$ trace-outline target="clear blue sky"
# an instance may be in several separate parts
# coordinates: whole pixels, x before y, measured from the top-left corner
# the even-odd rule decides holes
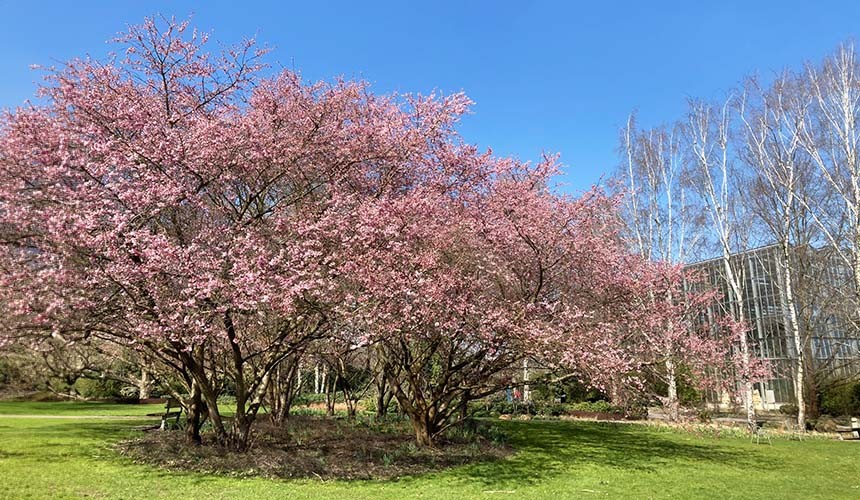
[[[193,13],[193,23],[221,41],[233,42],[248,34],[273,47],[270,62],[300,70],[307,79],[343,77],[368,79],[379,92],[465,91],[476,103],[473,115],[466,118],[460,130],[469,142],[524,159],[537,159],[542,151],[560,152],[567,171],[562,180],[570,191],[584,190],[615,169],[618,132],[630,110],[639,109],[641,123],[655,124],[680,117],[687,97],[716,98],[752,71],[766,76],[781,68],[818,60],[860,31],[860,1],[767,1],[592,2],[469,1],[379,2],[366,1],[240,2],[94,2],[74,1],[52,2],[0,0],[0,107],[14,107],[32,95],[38,74],[27,69],[30,64],[46,65],[80,55],[102,56],[110,49],[105,40],[148,15],[159,13],[183,18]]]

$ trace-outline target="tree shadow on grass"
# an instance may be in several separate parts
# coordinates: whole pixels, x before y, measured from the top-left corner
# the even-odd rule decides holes
[[[456,478],[499,487],[537,483],[564,473],[569,473],[577,467],[596,466],[655,473],[662,467],[673,464],[719,463],[725,466],[751,470],[775,466],[773,460],[754,451],[725,445],[714,441],[682,442],[682,435],[656,432],[641,425],[588,422],[533,421],[500,423],[503,429],[511,435],[511,443],[518,453],[510,459],[471,465],[449,471]]]
[[[494,422],[510,437],[509,441],[517,454],[507,459],[482,461],[437,472],[447,480],[460,481],[505,489],[528,484],[535,484],[560,475],[575,473],[577,469],[600,467],[643,472],[655,472],[665,467],[690,466],[719,463],[723,466],[744,470],[771,469],[779,466],[771,455],[733,443],[725,443],[711,439],[702,439],[676,432],[662,432],[640,425],[571,421],[532,421],[528,422]],[[26,458],[53,463],[94,458],[115,460],[128,464],[132,463],[107,450],[113,444],[134,435],[137,421],[73,422],[65,421],[25,428],[30,444],[10,458]],[[161,476],[181,475],[196,483],[205,483],[216,478],[200,474],[149,470],[145,474]],[[424,474],[398,478],[401,482],[419,480]]]
[[[19,429],[15,436],[26,441],[25,451],[16,453],[16,457],[25,457],[41,461],[53,463],[64,461],[77,460],[83,457],[92,457],[94,452],[100,452],[111,443],[126,438],[135,431],[129,426],[137,421],[131,420],[119,422],[94,422],[64,421],[48,425],[40,425]],[[5,433],[11,432],[5,429]]]

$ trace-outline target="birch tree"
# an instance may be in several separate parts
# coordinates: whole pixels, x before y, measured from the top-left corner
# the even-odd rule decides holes
[[[802,129],[800,144],[820,173],[822,180],[838,200],[836,204],[822,206],[819,200],[807,198],[800,201],[809,207],[827,242],[841,261],[851,272],[853,286],[851,292],[852,311],[849,316],[855,330],[858,325],[860,301],[860,159],[858,149],[860,138],[857,122],[860,117],[860,78],[854,46],[846,45],[841,47],[819,67],[809,66],[806,72],[812,98],[807,126]]]
[[[694,101],[690,103],[686,126],[687,148],[695,178],[696,192],[705,206],[712,234],[718,247],[728,294],[727,313],[736,324],[744,324],[747,320],[743,306],[744,296],[745,268],[732,259],[733,255],[748,249],[748,218],[743,205],[735,194],[741,191],[742,173],[734,157],[733,145],[730,136],[735,98],[728,98],[720,106]],[[752,390],[753,354],[747,334],[738,336],[739,371],[738,376],[742,401],[748,424],[752,430],[755,425],[755,413]]]
[[[621,139],[625,160],[619,172],[617,186],[625,195],[621,213],[627,229],[627,239],[642,258],[651,261],[655,260],[677,265],[686,263],[690,247],[696,248],[701,230],[695,226],[700,222],[694,206],[690,202],[687,174],[682,160],[681,135],[678,126],[664,126],[643,130],[636,127],[635,116],[631,115],[628,120]],[[661,380],[666,385],[666,394],[658,396],[670,420],[677,420],[679,416],[679,402],[677,386],[678,370],[677,361],[672,344],[668,343],[659,364],[664,370],[652,372],[651,377]],[[669,293],[664,300],[673,301],[678,298]],[[666,331],[673,331],[673,325],[666,325]]]
[[[780,280],[786,329],[792,342],[795,355],[792,361],[792,379],[798,411],[797,424],[800,429],[805,429],[806,409],[805,386],[806,346],[809,340],[802,335],[798,317],[797,297],[795,292],[796,268],[795,247],[810,246],[809,233],[802,230],[809,214],[801,204],[802,188],[809,182],[808,167],[801,145],[810,101],[797,79],[788,74],[784,74],[768,88],[763,89],[756,80],[750,80],[740,103],[741,135],[743,139],[741,154],[753,176],[752,195],[748,199],[779,249],[778,271],[781,275]]]

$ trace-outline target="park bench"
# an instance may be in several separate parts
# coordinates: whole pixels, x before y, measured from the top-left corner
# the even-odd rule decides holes
[[[182,414],[183,408],[178,399],[172,398],[168,398],[165,404],[165,410],[161,417],[161,421],[160,430],[166,430],[170,428],[180,428],[180,418]]]
[[[840,440],[847,440],[860,439],[860,421],[856,417],[851,419],[851,427],[837,427],[836,431],[838,435]]]

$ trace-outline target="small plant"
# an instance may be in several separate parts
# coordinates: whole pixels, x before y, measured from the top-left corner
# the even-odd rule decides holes
[[[508,436],[498,427],[494,425],[481,425],[476,428],[476,433],[493,444],[498,446],[505,445],[508,440]]]
[[[703,423],[707,423],[711,422],[713,417],[714,413],[711,409],[705,408],[699,408],[696,415],[699,422]]]

